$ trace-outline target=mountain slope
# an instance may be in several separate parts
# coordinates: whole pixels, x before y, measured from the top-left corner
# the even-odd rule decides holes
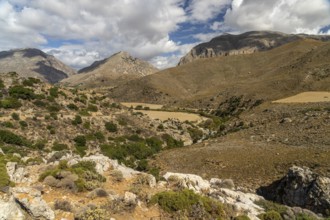
[[[41,79],[46,82],[55,83],[69,76],[76,74],[75,70],[67,66],[58,60],[54,57],[45,53],[40,50],[32,48],[26,49],[20,49],[0,52],[0,73],[13,72],[17,72],[20,76],[25,77],[33,77]]]
[[[196,107],[198,106],[202,107],[223,101],[233,96],[237,96],[244,95],[250,98],[268,100],[272,100],[295,94],[302,91],[321,90],[329,91],[330,81],[330,65],[328,61],[330,57],[330,43],[312,40],[300,40],[268,51],[245,55],[230,56],[207,59],[200,59],[188,64],[161,71],[153,75],[137,80],[128,83],[120,87],[112,89],[111,96],[119,100],[162,103],[177,103],[183,105],[191,104]]]
[[[214,57],[235,55],[242,54],[250,54],[259,51],[264,51],[269,50],[294,41],[305,39],[312,39],[324,41],[330,41],[330,36],[322,35],[313,35],[297,34],[299,35],[280,33],[282,32],[260,31],[251,31],[239,35],[225,34],[212,39],[210,42],[200,44],[196,46],[186,55],[181,59],[178,65],[182,65],[193,61],[197,59]]]
[[[91,66],[84,68],[79,71],[80,74],[71,77],[62,81],[63,84],[70,86],[77,86],[79,85],[85,87],[112,86],[115,86],[127,81],[138,78],[146,76],[154,73],[158,71],[157,69],[147,62],[133,57],[126,52],[119,52],[108,58],[103,60],[94,62]]]

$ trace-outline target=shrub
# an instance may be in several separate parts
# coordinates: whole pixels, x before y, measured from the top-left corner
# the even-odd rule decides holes
[[[68,150],[68,146],[65,144],[63,144],[55,142],[52,147],[52,150],[57,151],[59,151]]]
[[[272,210],[273,211],[269,211],[265,213],[258,215],[258,217],[262,220],[283,220],[280,214],[280,213],[277,212]]]
[[[85,210],[82,212],[76,214],[74,219],[79,220],[105,220],[110,219],[109,216],[109,214],[107,210],[100,208],[93,207],[89,207],[89,208]]]
[[[82,119],[80,115],[76,115],[74,120],[72,122],[73,125],[83,124],[81,123],[83,122]]]
[[[81,112],[80,110],[78,114],[82,116],[90,116],[90,115],[87,109],[82,109]]]
[[[266,213],[268,211],[274,211],[280,213],[281,215],[287,212],[287,207],[283,205],[270,201],[266,200],[258,200],[260,201],[256,201],[256,204],[260,206],[265,209]]]
[[[184,145],[182,141],[181,140],[177,140],[172,137],[168,134],[164,134],[162,137],[163,139],[166,143],[168,148],[174,148],[183,147]]]
[[[47,102],[46,104],[45,102],[40,100],[37,100],[32,103],[38,107],[46,107],[47,106]]]
[[[71,110],[78,111],[79,109],[75,104],[71,103],[67,105],[67,109],[68,108]]]
[[[90,123],[91,122],[87,121],[83,123],[83,127],[86,129],[90,129]]]
[[[21,146],[30,146],[30,144],[26,139],[11,132],[6,130],[0,130],[0,140],[4,142],[4,143],[16,145]]]
[[[20,85],[16,85],[18,86],[13,86],[9,88],[9,93],[11,97],[19,99],[30,100],[35,99],[35,95],[33,90],[28,88],[26,88]]]
[[[148,138],[145,140],[148,146],[152,148],[155,153],[159,152],[160,150],[161,152],[163,142],[158,138],[156,137],[152,137]]]
[[[0,89],[6,88],[5,87],[4,83],[2,79],[0,79]]]
[[[1,125],[8,128],[14,128],[14,126],[10,121],[6,121],[1,124]]]
[[[250,218],[249,217],[245,215],[241,215],[241,216],[234,217],[234,219],[232,220],[250,220]]]
[[[49,89],[49,95],[52,97],[57,98],[58,96],[58,87],[53,87]]]
[[[98,131],[99,132],[95,132],[94,135],[94,136],[98,141],[103,142],[105,141],[105,137],[102,132]]]
[[[0,106],[1,108],[10,109],[16,109],[22,106],[21,102],[17,99],[12,97],[9,97],[0,101]]]
[[[1,175],[0,182],[0,190],[5,187],[10,185],[10,179],[7,173],[6,165],[7,161],[6,161],[4,156],[0,155],[0,177]]]
[[[171,191],[161,192],[154,195],[151,199],[150,204],[158,204],[161,208],[167,212],[175,212],[179,211],[188,212],[193,219],[193,211],[198,208],[202,212],[210,217],[216,218],[220,218],[225,216],[223,205],[217,201],[194,193],[192,190],[185,189],[177,192]]]
[[[38,84],[42,81],[41,80],[36,78],[30,77],[26,79],[21,83],[25,86],[29,86],[31,87],[35,85],[33,84]]]
[[[90,104],[89,104],[87,108],[87,110],[93,112],[97,112],[98,110],[97,106]]]
[[[74,209],[73,208],[70,202],[66,200],[56,200],[54,204],[54,209],[57,210],[61,210],[66,212],[70,212]]]
[[[47,108],[48,111],[51,112],[58,112],[62,109],[61,108],[58,104],[52,104],[54,105],[49,105]]]
[[[11,114],[12,119],[16,120],[17,122],[20,118],[19,114],[14,112],[14,113]]]
[[[193,143],[197,143],[197,141],[203,138],[203,133],[200,129],[196,128],[190,128],[192,127],[188,128],[188,131],[193,141]]]
[[[118,130],[117,125],[112,122],[106,122],[105,124],[105,128],[110,132],[117,132]]]
[[[29,127],[28,126],[27,122],[23,121],[19,121],[20,126],[23,128]]]
[[[74,138],[74,142],[75,142],[77,146],[86,146],[86,137],[82,135],[79,135]]]

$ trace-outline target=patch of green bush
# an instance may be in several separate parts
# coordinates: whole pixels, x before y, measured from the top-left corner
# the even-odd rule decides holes
[[[188,212],[188,217],[193,217],[193,211],[198,208],[201,212],[209,218],[213,218],[213,219],[225,217],[224,206],[219,202],[214,200],[207,197],[202,196],[195,193],[191,190],[185,189],[181,191],[167,191],[158,193],[151,198],[150,204],[158,204],[164,211],[169,212],[175,212],[179,211]]]
[[[68,145],[56,142],[55,142],[52,147],[52,150],[57,151],[61,151],[70,149],[68,147]]]
[[[23,137],[22,137],[11,132],[7,130],[0,130],[0,140],[5,143],[10,144],[21,146],[31,146],[31,143]]]
[[[287,212],[287,207],[283,205],[270,201],[266,200],[258,200],[260,201],[256,201],[256,204],[260,206],[265,209],[266,213],[268,211],[274,211],[280,213],[282,215]]]
[[[82,122],[82,119],[80,115],[76,115],[74,119],[73,121],[72,119],[72,124],[75,125],[82,124],[83,120]]]
[[[16,109],[21,107],[22,105],[20,101],[16,98],[11,97],[7,97],[7,98],[1,100],[0,102],[0,106],[1,108],[10,109]]]
[[[41,80],[36,78],[30,77],[26,78],[28,79],[23,80],[22,85],[26,86],[30,86],[31,87],[35,85],[35,84],[39,84],[41,81]]]
[[[9,121],[4,121],[6,122],[1,123],[2,126],[8,128],[15,128],[13,124]]]
[[[20,85],[16,85],[9,88],[9,92],[8,90],[10,96],[17,99],[30,100],[35,99],[35,95],[33,90],[29,88],[25,88],[25,87]]]
[[[18,113],[15,112],[11,114],[12,119],[17,121],[20,120],[20,117]]]
[[[60,106],[57,104],[53,104],[48,106],[47,105],[47,110],[50,112],[59,112],[61,110],[61,106]]]
[[[118,130],[117,125],[112,122],[106,122],[105,125],[106,130],[110,132],[117,132]]]
[[[9,177],[7,173],[6,164],[8,162],[5,157],[6,156],[0,155],[0,178],[1,176],[0,181],[0,189],[1,189],[7,186],[11,185],[11,182]]]
[[[87,110],[93,112],[97,112],[98,111],[98,107],[95,105],[90,104],[87,106]]]
[[[273,210],[272,211],[268,211],[265,213],[258,215],[258,217],[262,220],[283,220],[283,219],[280,214],[280,213],[277,212]]]
[[[84,156],[86,154],[86,150],[88,149],[86,145],[87,143],[86,137],[83,135],[79,135],[77,136],[73,139],[76,145],[76,149],[79,154],[79,155]]]
[[[51,97],[58,98],[58,95],[59,91],[58,87],[53,87],[49,89],[49,94]]]
[[[203,131],[199,130],[201,129],[195,128],[190,127],[189,129],[188,127],[188,131],[193,141],[193,143],[197,143],[197,141],[202,139],[203,137]]]
[[[26,121],[21,121],[23,120],[19,121],[20,126],[23,128],[29,127],[28,126],[28,125]]]
[[[43,108],[47,106],[47,103],[43,101],[39,100],[37,100],[33,102],[34,105],[38,107]]]
[[[234,219],[232,220],[250,220],[250,218],[249,217],[245,215],[243,215],[239,216],[234,217]]]
[[[173,137],[168,134],[163,134],[162,137],[162,139],[166,142],[167,148],[172,149],[170,148],[174,148],[183,147],[184,146],[183,141],[174,139]]]
[[[71,110],[78,111],[79,109],[75,104],[71,103],[67,105],[67,109],[68,108]]]

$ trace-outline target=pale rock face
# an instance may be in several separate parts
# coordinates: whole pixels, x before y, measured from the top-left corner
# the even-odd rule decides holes
[[[24,220],[25,218],[24,212],[23,212],[15,201],[13,197],[8,200],[9,201],[1,200],[0,198],[0,220],[7,220],[11,219],[20,220]]]
[[[16,162],[8,162],[6,165],[7,172],[9,176],[11,181],[17,183],[24,183],[31,182],[30,178],[29,180],[29,175],[27,171],[24,167],[19,167]]]
[[[193,61],[199,59],[217,57],[226,56],[230,56],[244,54],[251,54],[260,51],[264,51],[272,49],[294,41],[305,39],[312,39],[326,41],[330,40],[329,36],[302,35],[284,34],[285,33],[267,31],[253,31],[237,35],[225,34],[212,39],[210,42],[200,44],[196,46],[186,55],[181,59],[178,65],[182,65]]]
[[[129,192],[125,192],[124,197],[124,202],[129,205],[136,205],[137,201],[137,196],[133,193]]]
[[[33,188],[23,187],[17,187],[11,189],[11,193],[14,198],[16,201],[18,203],[31,215],[36,219],[44,219],[51,220],[55,219],[55,214],[54,212],[41,197],[41,192]]]
[[[38,78],[44,81],[51,83],[56,83],[65,78],[72,75],[76,74],[76,71],[66,65],[58,60],[53,56],[47,54],[37,49],[29,48],[25,49],[20,49],[0,52],[0,72],[5,73],[14,71],[19,75],[23,77],[31,77]]]
[[[175,177],[182,181],[182,186],[186,188],[190,189],[197,193],[201,193],[203,191],[208,191],[210,188],[210,183],[199,176],[193,174],[189,174],[175,173],[167,172],[163,177],[167,180],[171,177]]]

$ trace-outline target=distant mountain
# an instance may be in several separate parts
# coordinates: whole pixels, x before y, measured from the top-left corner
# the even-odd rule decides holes
[[[0,73],[17,72],[20,76],[25,77],[33,77],[41,79],[46,82],[52,83],[56,83],[63,79],[76,74],[76,71],[55,58],[54,56],[46,54],[40,50],[32,48],[25,49],[18,49],[0,52]]]
[[[263,51],[272,49],[288,43],[303,39],[312,39],[324,41],[330,41],[330,36],[324,35],[315,35],[297,34],[299,35],[280,33],[282,32],[260,31],[251,31],[239,35],[225,34],[214,38],[209,42],[200,44],[196,46],[186,55],[181,59],[178,65],[182,65],[193,61],[197,59],[214,57],[235,55],[242,54],[250,54],[259,51]]]
[[[107,86],[113,87],[125,82],[129,81],[133,79],[140,78],[154,73],[158,71],[157,69],[147,62],[137,58],[133,57],[126,52],[120,52],[115,54],[110,57],[103,60],[94,62],[91,66],[79,70],[79,74],[63,80],[62,83],[68,86],[78,86],[90,88],[92,87]]]
[[[110,90],[110,96],[120,101],[158,103],[165,104],[187,106],[202,108],[208,107],[213,109],[218,104],[234,96],[238,97],[243,96],[249,99],[270,101],[296,94],[305,91],[330,91],[330,42],[326,42],[308,39],[301,40],[289,43],[271,50],[250,54],[245,54],[234,56],[225,56],[206,59],[201,59],[176,67],[167,69],[146,77],[128,82],[124,85]]]

